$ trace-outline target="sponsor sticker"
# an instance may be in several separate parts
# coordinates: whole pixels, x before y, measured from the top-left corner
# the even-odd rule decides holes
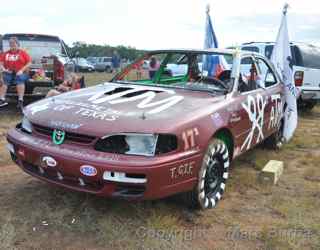
[[[97,174],[97,169],[95,167],[88,165],[84,165],[80,167],[80,171],[83,175],[88,176],[96,176]]]
[[[54,143],[54,144],[59,145],[63,143],[65,139],[65,131],[59,130],[60,129],[55,129],[53,132],[52,138]]]
[[[211,115],[211,117],[215,125],[219,127],[222,126],[224,122],[223,123],[223,119],[221,115],[219,114],[221,113],[215,113]]]
[[[56,167],[57,165],[57,161],[52,157],[48,156],[44,156],[43,158],[42,156],[42,161],[46,167]]]

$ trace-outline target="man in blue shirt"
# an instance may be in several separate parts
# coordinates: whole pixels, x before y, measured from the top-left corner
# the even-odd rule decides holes
[[[117,52],[118,51],[114,51],[113,53],[112,60],[111,59],[113,70],[115,70],[116,73],[118,73],[120,68],[120,58]]]

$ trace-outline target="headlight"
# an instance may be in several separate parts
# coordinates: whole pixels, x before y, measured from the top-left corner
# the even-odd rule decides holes
[[[125,140],[129,148],[129,150],[125,153],[128,154],[137,155],[152,156],[155,154],[155,150],[157,141],[157,135],[136,134],[128,134],[125,136]]]
[[[175,135],[167,134],[152,134],[130,133],[120,133],[106,136],[98,140],[95,146],[95,150],[103,152],[119,154],[135,155],[150,156],[159,155],[171,152],[177,149],[177,138]]]
[[[32,126],[30,122],[25,115],[22,120],[21,127],[22,130],[26,132],[31,134],[32,132]]]
[[[96,150],[111,153],[126,154],[131,155],[154,156],[156,148],[157,143],[158,135],[149,134],[127,133],[122,133],[120,134],[112,135],[103,137],[96,143],[95,148]]]

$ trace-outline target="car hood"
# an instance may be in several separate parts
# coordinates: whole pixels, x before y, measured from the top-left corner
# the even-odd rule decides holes
[[[172,131],[177,127],[187,122],[200,118],[213,112],[226,97],[223,95],[214,95],[208,92],[169,88],[156,87],[141,85],[110,83],[106,83],[94,87],[73,91],[54,97],[45,99],[30,105],[25,108],[25,114],[32,123],[43,126],[81,132],[89,135],[102,136],[108,133],[126,132],[163,133]]]

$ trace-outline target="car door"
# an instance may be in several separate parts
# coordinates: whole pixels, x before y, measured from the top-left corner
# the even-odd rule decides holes
[[[256,63],[258,67],[259,77],[259,84],[261,84],[264,89],[265,95],[266,104],[265,111],[265,118],[264,116],[265,122],[264,129],[265,137],[269,136],[277,131],[281,121],[283,114],[283,90],[282,92],[283,87],[280,80],[275,73],[270,65],[265,58],[256,56]]]
[[[266,123],[265,118],[267,101],[266,103],[267,92],[257,84],[257,66],[253,57],[252,56],[241,58],[238,94],[236,97],[235,107],[231,113],[230,123],[236,133],[236,141],[237,149],[236,147],[237,154],[245,152],[262,141],[265,137],[265,133]]]

